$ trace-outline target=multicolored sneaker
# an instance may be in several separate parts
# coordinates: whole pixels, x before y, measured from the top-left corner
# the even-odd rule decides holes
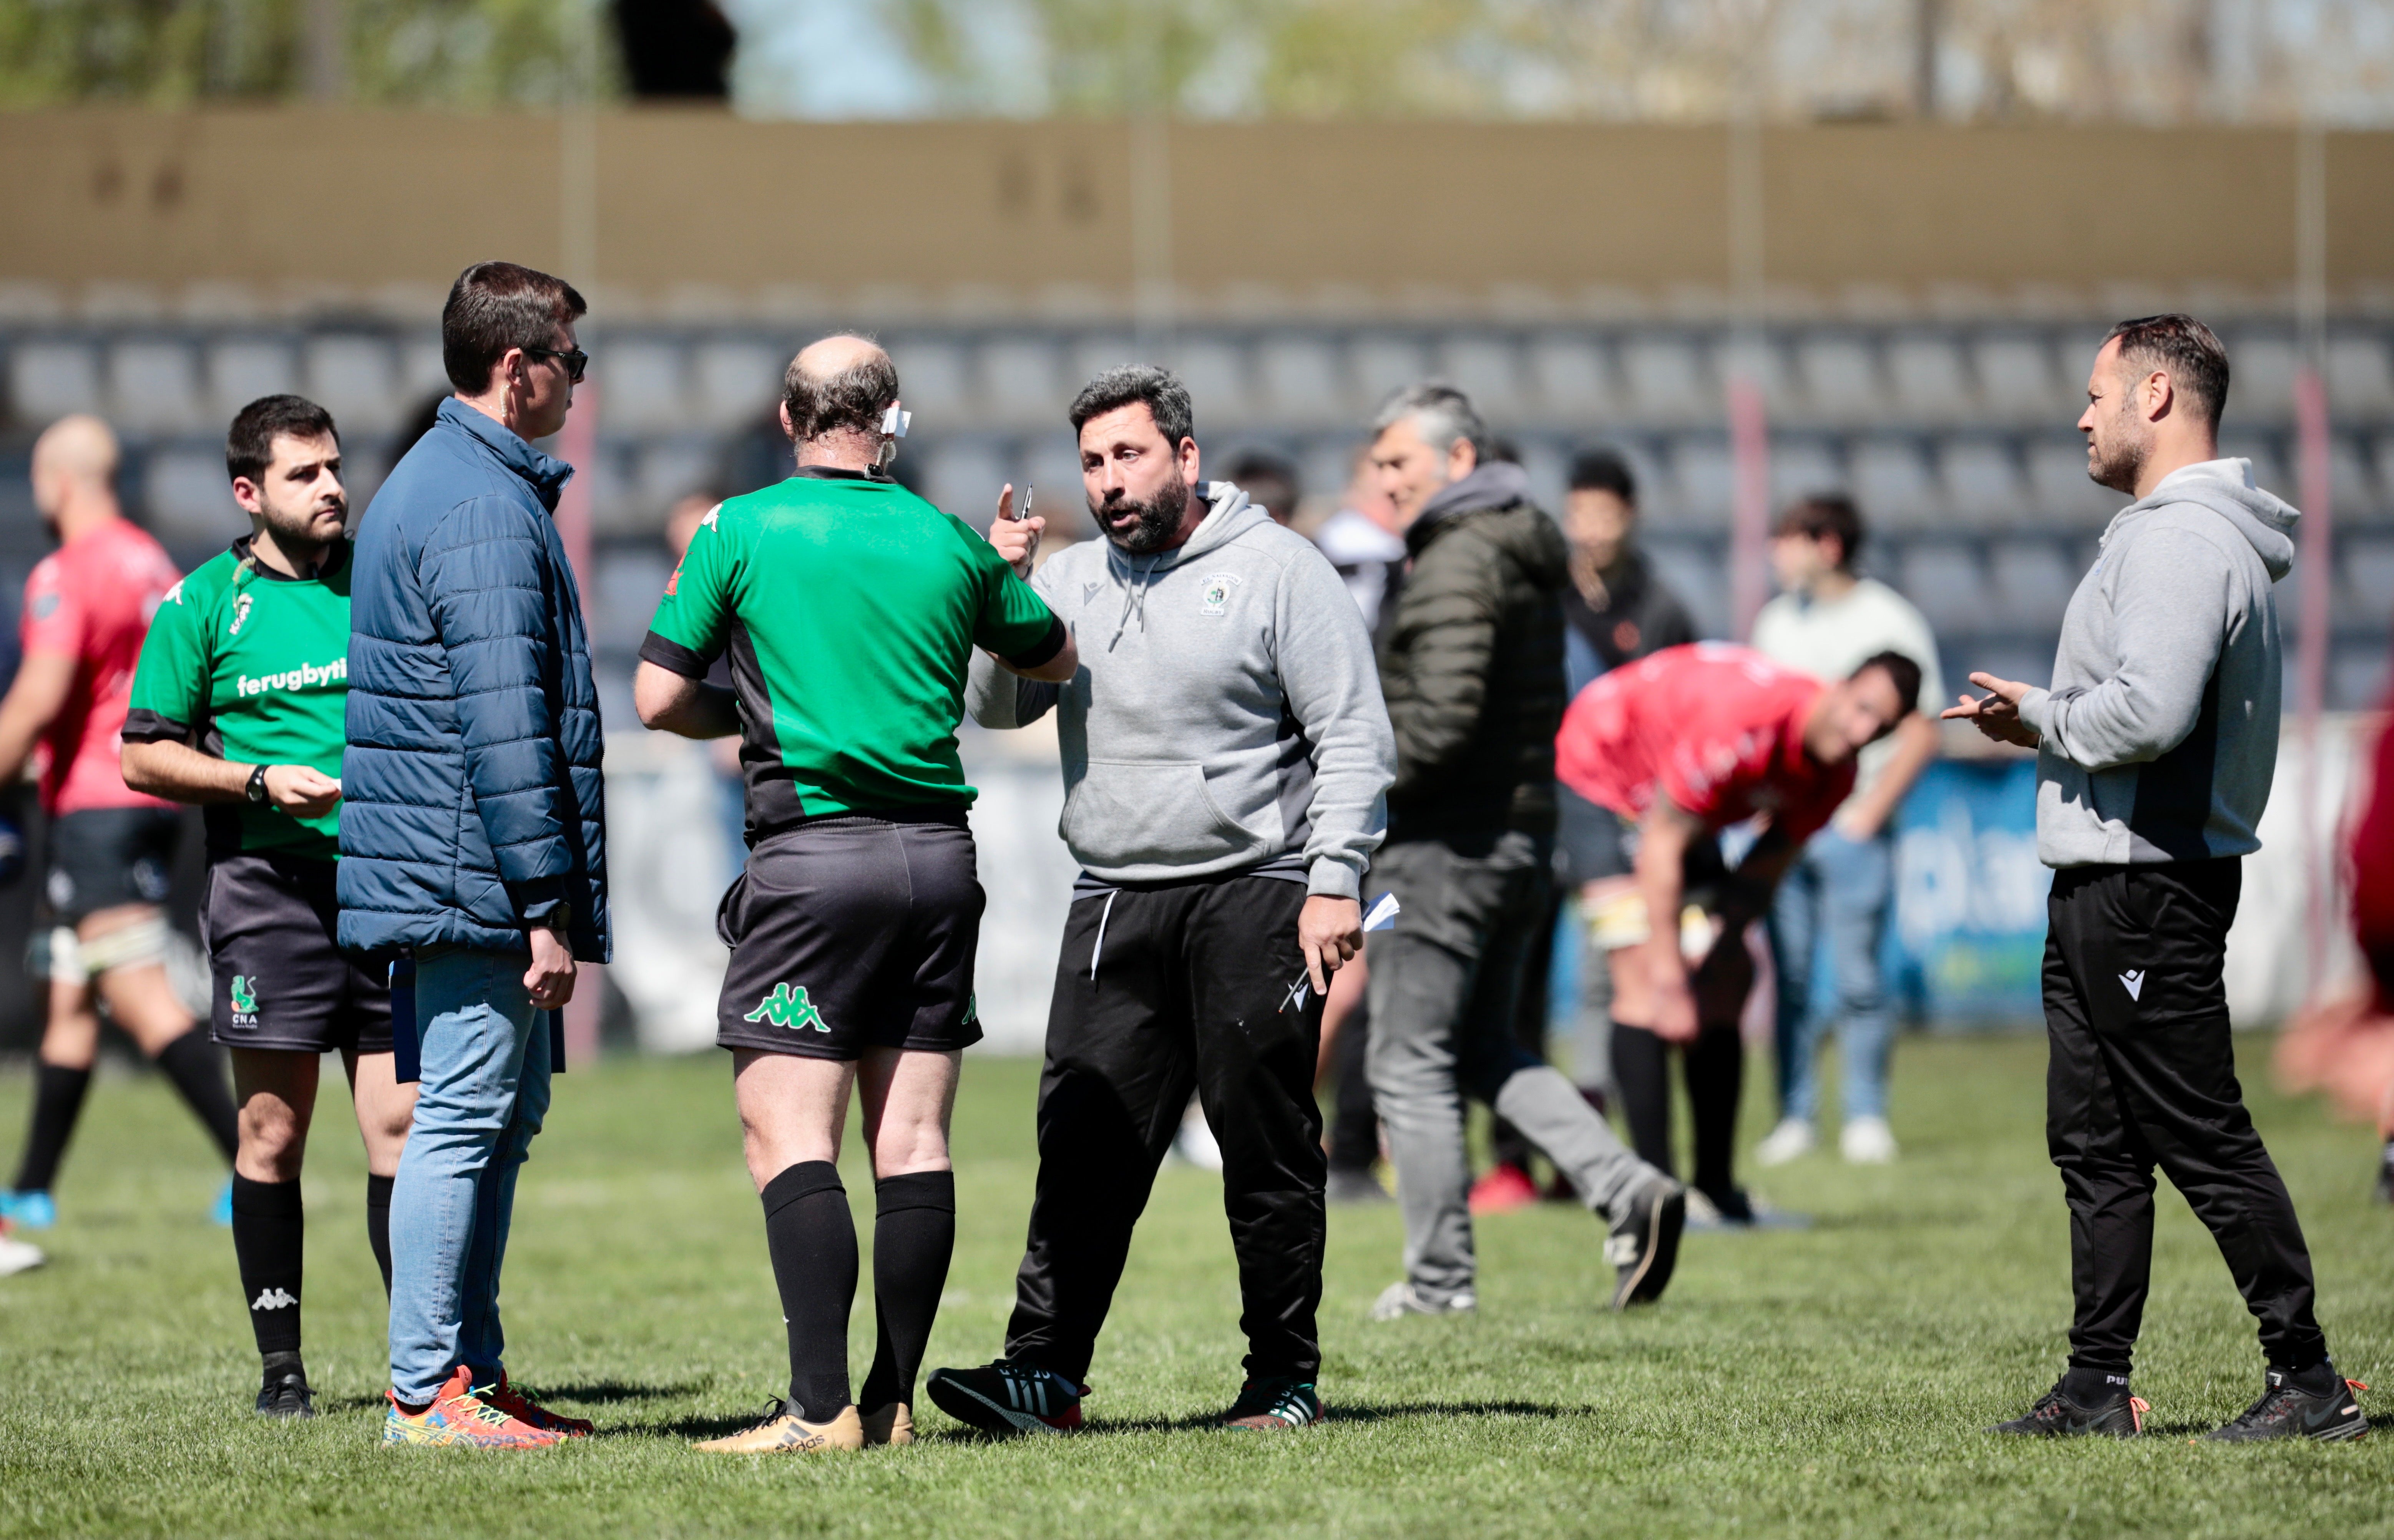
[[[530,1394],[513,1386],[503,1368],[495,1384],[474,1387],[473,1394],[483,1403],[532,1428],[571,1438],[588,1437],[596,1430],[591,1421],[555,1413],[540,1406]]]
[[[12,1221],[0,1217],[0,1277],[7,1277],[46,1264],[46,1254],[38,1247],[15,1236],[12,1232]]]
[[[383,1445],[456,1446],[505,1449],[546,1448],[562,1441],[561,1434],[529,1426],[475,1397],[469,1372],[460,1365],[441,1388],[433,1401],[420,1412],[408,1412],[389,1391],[383,1438]]]
[[[1247,1381],[1232,1406],[1222,1416],[1223,1427],[1260,1430],[1288,1430],[1308,1427],[1327,1419],[1329,1413],[1316,1392],[1315,1384],[1282,1377]]]
[[[761,1419],[751,1428],[723,1438],[699,1442],[692,1447],[701,1452],[735,1454],[852,1452],[862,1449],[866,1439],[856,1406],[846,1406],[830,1421],[815,1425],[801,1418],[795,1402],[776,1400],[766,1402]]]
[[[926,1386],[933,1402],[950,1415],[973,1428],[994,1434],[1072,1432],[1083,1428],[1081,1402],[1090,1389],[1046,1369],[1002,1360],[975,1369],[938,1369]]]
[[[57,1210],[51,1193],[45,1190],[0,1192],[0,1216],[13,1222],[19,1228],[31,1231],[52,1229],[57,1221]]]
[[[2082,1404],[2066,1395],[2066,1375],[2019,1417],[1988,1428],[1989,1432],[2019,1436],[2055,1437],[2102,1435],[2124,1439],[2139,1436],[2149,1403],[2123,1389],[2092,1403]]]
[[[233,1221],[232,1198],[232,1179],[229,1177],[210,1209],[211,1221],[218,1227],[230,1228]]]

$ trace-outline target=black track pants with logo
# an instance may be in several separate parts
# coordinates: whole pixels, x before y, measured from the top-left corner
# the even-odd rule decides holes
[[[2222,981],[2225,939],[2241,894],[2241,862],[2231,859],[2151,865],[2069,867],[2055,874],[2042,979],[2050,1043],[2047,1142],[2070,1206],[2075,1317],[2072,1334],[2072,1366],[2127,1374],[2150,1284],[2156,1164],[2210,1230],[2259,1328],[2260,1343],[2270,1364],[2300,1370],[2327,1356],[2314,1312],[2314,1282],[2308,1253],[2288,1191],[2243,1104]]]
[[[1312,1380],[1321,1362],[1316,1324],[1325,1234],[1323,1125],[1312,1090],[1322,1000],[1309,987],[1299,1004],[1291,987],[1305,971],[1296,933],[1306,885],[1272,877],[1247,876],[1085,896],[1072,905],[1059,957],[1037,1113],[1039,1177],[1006,1351],[1081,1383],[1122,1273],[1134,1229],[1194,1088],[1222,1149],[1224,1202],[1240,1273],[1248,1375]]]

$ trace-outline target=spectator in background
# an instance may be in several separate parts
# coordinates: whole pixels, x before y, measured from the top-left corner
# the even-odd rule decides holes
[[[1291,525],[1302,498],[1301,482],[1296,466],[1285,456],[1267,450],[1258,449],[1243,452],[1230,466],[1230,480],[1247,493],[1252,502],[1262,509],[1273,521],[1284,527]]]
[[[1621,454],[1598,447],[1581,452],[1572,462],[1564,520],[1572,583],[1562,595],[1567,684],[1572,697],[1602,673],[1656,651],[1696,640],[1695,625],[1678,599],[1653,575],[1634,540],[1638,515],[1634,475]],[[1556,876],[1546,921],[1537,931],[1525,966],[1516,1026],[1523,1047],[1546,1059],[1553,951],[1570,897],[1585,880],[1574,871],[1570,852],[1585,844],[1572,837],[1574,823],[1585,820],[1593,805],[1559,782]],[[1499,1212],[1535,1201],[1529,1142],[1501,1117],[1493,1131],[1493,1167],[1474,1187],[1470,1202],[1475,1213]],[[1585,1099],[1601,1108],[1609,1072],[1609,1026],[1599,1003],[1590,1013],[1591,1030],[1585,1033],[1572,1071]],[[1583,994],[1603,992],[1608,979],[1601,967],[1590,966],[1581,971]],[[1569,1184],[1559,1178],[1548,1196],[1570,1197]],[[1574,945],[1585,932],[1572,926]]]
[[[1349,481],[1342,495],[1340,507],[1313,533],[1313,540],[1339,574],[1362,614],[1366,629],[1376,635],[1380,619],[1402,584],[1407,558],[1404,539],[1391,502],[1371,467],[1369,444],[1357,450]]]
[[[1854,571],[1866,532],[1858,507],[1843,494],[1823,494],[1800,500],[1783,512],[1774,529],[1769,553],[1782,591],[1757,615],[1751,644],[1772,660],[1827,680],[1844,678],[1870,656],[1891,652],[1909,658],[1920,667],[1919,711],[1901,720],[1890,738],[1861,751],[1855,791],[1806,846],[1777,891],[1768,923],[1777,976],[1776,1047],[1780,1122],[1756,1151],[1758,1163],[1770,1167],[1795,1159],[1813,1149],[1817,1090],[1816,1060],[1822,1023],[1811,1007],[1815,957],[1826,936],[1844,1071],[1842,1155],[1849,1163],[1880,1164],[1894,1160],[1898,1149],[1887,1117],[1888,1066],[1895,1024],[1879,962],[1893,888],[1893,815],[1939,747],[1936,712],[1943,691],[1934,635],[1918,611],[1892,589]]]
[[[1568,585],[1569,554],[1553,522],[1529,500],[1526,475],[1517,464],[1481,463],[1488,430],[1462,392],[1433,381],[1396,393],[1376,414],[1373,462],[1404,528],[1413,570],[1395,611],[1381,623],[1380,670],[1399,761],[1388,799],[1390,836],[1373,864],[1371,888],[1394,893],[1402,906],[1393,928],[1370,937],[1371,1080],[1394,1157],[1406,1228],[1405,1276],[1379,1296],[1375,1320],[1476,1310],[1476,1280],[1462,1097],[1473,1095],[1519,1125],[1611,1225],[1605,1259],[1616,1269],[1615,1309],[1658,1297],[1675,1265],[1686,1196],[1666,1175],[1631,1154],[1565,1078],[1519,1046],[1513,1031],[1522,967],[1534,929],[1549,915],[1556,736],[1564,706],[1560,594]]]

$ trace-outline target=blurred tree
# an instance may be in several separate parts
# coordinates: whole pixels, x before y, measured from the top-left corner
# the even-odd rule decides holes
[[[1771,117],[1846,119],[1927,114],[1956,120],[2086,118],[2152,122],[2290,120],[2306,110],[2345,123],[2394,121],[2394,0],[882,0],[893,30],[947,112],[1123,113],[1157,106],[1190,116],[1447,114],[1717,122],[1752,89]]]
[[[112,100],[177,107],[198,100],[313,97],[469,108],[554,104],[585,90],[600,99],[619,94],[612,67],[584,87],[576,80],[577,29],[597,25],[593,0],[0,0],[0,107]]]

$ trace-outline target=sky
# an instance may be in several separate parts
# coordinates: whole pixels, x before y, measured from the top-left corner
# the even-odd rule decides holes
[[[733,94],[741,111],[752,115],[840,119],[914,117],[931,110],[931,91],[886,27],[876,0],[722,0],[724,10],[740,33]]]

